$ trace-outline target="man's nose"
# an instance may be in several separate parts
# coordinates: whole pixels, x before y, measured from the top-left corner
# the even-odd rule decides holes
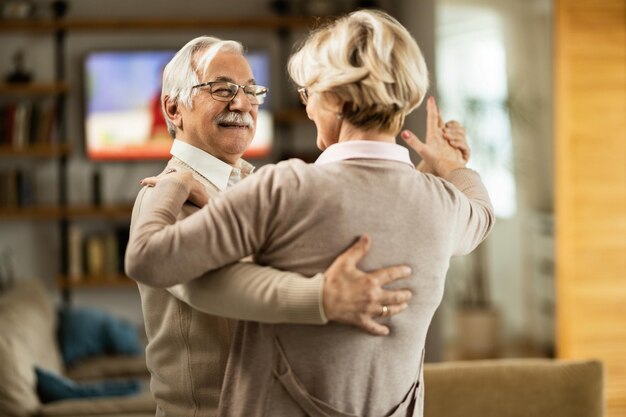
[[[236,110],[244,112],[249,112],[252,106],[243,89],[244,88],[239,88],[234,98],[230,102],[229,108],[232,110]]]

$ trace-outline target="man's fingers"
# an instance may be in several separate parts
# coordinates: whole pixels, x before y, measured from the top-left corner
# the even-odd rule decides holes
[[[411,291],[406,289],[401,290],[385,290],[379,300],[381,305],[385,305],[389,307],[397,305],[401,305],[407,302],[411,299],[412,295]]]
[[[455,120],[451,120],[445,123],[445,125],[446,128],[454,129],[459,128],[464,129],[461,123]]]
[[[446,136],[444,136],[445,138],[451,146],[457,149],[465,150],[469,150],[469,146],[466,141],[456,138],[449,138]]]
[[[392,267],[382,268],[374,271],[370,273],[377,279],[381,287],[393,281],[400,279],[405,278],[410,276],[412,272],[410,267],[406,266],[394,266]]]
[[[471,150],[469,146],[465,140],[461,139],[453,139],[444,134],[444,137],[452,147],[460,151],[462,157],[465,162],[469,161]]]
[[[350,265],[356,266],[368,252],[370,248],[371,244],[371,240],[367,234],[362,234],[359,238],[354,244],[340,255],[335,261],[344,262]]]
[[[379,303],[381,304],[372,304],[368,306],[367,311],[368,315],[374,319],[381,319],[390,317],[398,314],[405,310],[409,305],[405,302],[402,303],[394,304]],[[387,307],[385,310],[383,306]]]
[[[467,142],[466,138],[465,133],[459,130],[444,129],[443,131],[443,135],[446,140],[450,141]]]
[[[462,157],[465,162],[469,161],[471,151],[467,141],[465,128],[458,122],[453,120],[445,123],[445,127],[443,131],[443,136],[452,147],[460,151]]]
[[[457,142],[451,145],[461,151],[463,159],[467,162],[469,159],[470,153],[470,149],[466,142]]]
[[[391,305],[387,305],[387,313],[385,317],[389,317],[394,316],[404,311],[408,307],[408,303],[401,303],[403,304]]]
[[[371,318],[365,318],[358,326],[369,333],[380,336],[385,336],[389,334],[389,328],[375,321]]]

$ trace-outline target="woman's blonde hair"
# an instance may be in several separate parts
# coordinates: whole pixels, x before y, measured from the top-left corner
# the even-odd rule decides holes
[[[358,128],[375,129],[396,134],[404,123],[404,118],[422,102],[428,88],[428,74],[425,62],[417,43],[398,21],[386,13],[372,10],[360,10],[342,17],[310,34],[299,49],[291,56],[288,66],[289,73],[295,83],[317,93],[333,93],[343,102],[342,116]],[[328,98],[326,94],[320,94],[319,98],[323,106]]]

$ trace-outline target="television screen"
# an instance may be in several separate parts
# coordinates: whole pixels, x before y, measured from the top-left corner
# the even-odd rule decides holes
[[[89,53],[84,61],[85,125],[86,151],[89,158],[95,160],[166,159],[170,157],[169,152],[172,141],[168,134],[160,103],[161,77],[163,69],[176,52],[168,50],[154,50],[138,51],[102,51]],[[244,157],[255,158],[267,156],[270,152],[273,139],[273,120],[266,101],[259,109],[256,133],[251,145]],[[269,86],[270,72],[270,57],[267,52],[255,51],[246,54],[258,84]]]

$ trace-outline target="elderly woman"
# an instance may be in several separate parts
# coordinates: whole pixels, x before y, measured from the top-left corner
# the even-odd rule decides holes
[[[410,264],[413,274],[406,282],[391,284],[408,288],[414,293],[406,311],[391,320],[384,305],[379,319],[392,329],[388,337],[375,337],[340,323],[319,326],[239,322],[233,343],[220,402],[220,416],[421,416],[423,387],[421,375],[426,334],[434,313],[441,300],[450,257],[468,253],[486,237],[494,221],[488,195],[477,173],[465,168],[465,158],[446,141],[434,99],[428,99],[428,125],[425,144],[406,130],[400,135],[422,156],[428,175],[412,166],[407,149],[394,143],[407,114],[419,105],[427,90],[427,70],[418,46],[407,30],[391,17],[381,12],[357,11],[315,31],[289,61],[289,72],[296,83],[310,119],[317,125],[317,146],[324,151],[314,165],[292,160],[265,167],[184,220],[175,223],[178,210],[188,198],[203,204],[203,194],[188,174],[172,173],[162,176],[155,187],[154,201],[161,200],[133,229],[127,253],[127,271],[138,281],[177,275],[184,281],[252,254],[258,263],[310,276],[324,269],[363,232],[372,238],[372,248],[361,267],[370,270],[388,264]],[[185,263],[185,277],[176,268]]]

